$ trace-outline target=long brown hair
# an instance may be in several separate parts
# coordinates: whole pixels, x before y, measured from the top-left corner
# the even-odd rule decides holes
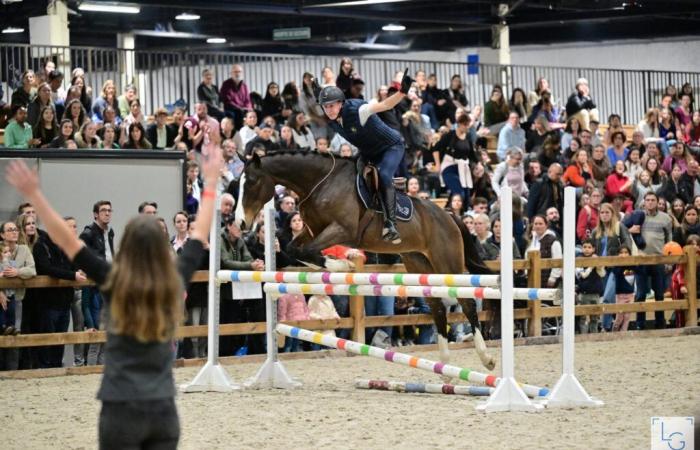
[[[116,255],[105,288],[109,292],[110,298],[111,332],[132,337],[143,342],[155,341],[166,342],[173,338],[177,327],[182,321],[183,284],[171,255],[169,243],[163,237],[163,231],[155,218],[141,215],[129,221],[126,227],[119,251]]]

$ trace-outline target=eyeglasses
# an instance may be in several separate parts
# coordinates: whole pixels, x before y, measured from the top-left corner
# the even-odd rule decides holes
[[[106,212],[111,213],[112,211],[112,209],[102,208],[98,210],[100,211],[98,212]]]

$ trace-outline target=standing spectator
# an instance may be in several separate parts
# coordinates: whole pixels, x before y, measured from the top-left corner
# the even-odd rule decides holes
[[[125,85],[125,87],[122,95],[117,98],[119,116],[124,119],[129,115],[130,111],[130,106],[133,101],[138,98],[138,92],[136,86],[132,84]]]
[[[116,95],[116,87],[113,80],[106,80],[103,84],[101,94],[94,102],[92,105],[92,120],[99,123],[103,122],[105,109],[109,106],[115,111],[119,110],[119,102]]]
[[[164,108],[158,108],[155,113],[155,123],[150,125],[147,130],[147,136],[148,140],[155,149],[167,149],[173,147],[176,134],[175,130],[166,125],[168,114]]]
[[[544,215],[549,207],[554,207],[559,211],[563,211],[563,185],[561,181],[562,171],[561,164],[555,163],[550,165],[547,171],[547,175],[532,185],[529,193],[527,206],[528,218],[532,220],[535,215]]]
[[[8,221],[1,224],[0,229],[0,239],[3,245],[8,247],[9,257],[8,263],[3,265],[1,274],[3,278],[14,278],[27,279],[36,276],[36,271],[34,259],[31,251],[27,246],[18,243],[19,237],[19,227],[13,222]],[[24,334],[34,331],[27,328],[27,320],[23,318],[23,307],[22,303],[25,296],[25,289],[14,289],[15,311],[15,328],[19,326]],[[4,360],[4,365],[6,370],[16,370],[19,366],[19,352],[15,349],[3,350]],[[3,294],[7,299],[7,293]]]
[[[342,90],[346,97],[348,97],[354,75],[353,63],[349,57],[343,57],[341,60],[338,75],[335,82],[335,85]]]
[[[631,225],[631,218],[625,218],[625,223],[628,227],[631,234],[641,236],[646,245],[638,250],[646,255],[661,255],[664,245],[672,239],[672,220],[666,213],[658,210],[659,197],[654,193],[649,191],[644,198],[643,223],[639,225]],[[664,297],[666,279],[664,264],[641,266],[636,270],[637,293],[636,291],[635,302],[644,302],[650,289],[653,289],[656,301],[663,301]],[[655,311],[655,328],[665,328],[664,311]],[[645,313],[637,313],[637,329],[645,329]]]
[[[519,149],[524,149],[526,144],[525,131],[520,126],[520,117],[517,112],[510,112],[506,124],[500,129],[498,140],[497,153],[499,160],[503,161],[505,158],[506,150],[512,147],[516,147]]]
[[[304,149],[315,150],[316,146],[315,140],[311,130],[307,125],[306,115],[300,111],[292,114],[288,120],[288,124],[292,130],[293,134],[294,140],[299,147]]]
[[[300,294],[284,294],[277,299],[278,322],[302,320],[309,320],[310,316],[309,309],[304,296]],[[283,352],[300,352],[299,339],[289,337],[285,337],[285,342]]]
[[[605,275],[605,268],[601,267],[578,267],[576,270],[576,289],[577,293],[576,304],[583,305],[597,305],[603,292],[603,279]],[[598,333],[598,326],[600,318],[598,315],[588,315],[588,324],[586,324],[586,316],[576,316],[576,329],[580,334],[594,333]],[[585,257],[595,257],[595,247],[593,239],[587,238],[582,242],[582,255]]]
[[[40,319],[39,333],[63,333],[68,331],[71,309],[74,298],[74,288],[44,288],[35,294],[39,297]],[[36,265],[36,271],[38,275],[47,275],[55,278],[79,282],[87,280],[84,273],[75,270],[65,253],[54,243],[47,233],[42,233],[33,249],[33,255]],[[39,351],[39,357],[40,367],[45,368],[62,367],[64,345],[42,347]]]
[[[597,228],[599,220],[599,210],[602,200],[602,194],[600,190],[595,189],[591,192],[589,203],[581,208],[578,214],[576,226],[576,236],[580,242],[584,242],[587,239],[591,238],[595,229]]]
[[[562,257],[562,249],[560,240],[554,232],[548,228],[546,218],[541,215],[535,215],[532,219],[531,223],[530,240],[526,253],[535,250],[539,250],[541,258],[548,258],[558,259]],[[552,269],[543,269],[541,276],[542,284],[549,288],[554,288],[558,286],[561,280],[562,268],[554,268]]]
[[[467,114],[459,116],[457,120],[457,127],[442,136],[438,142],[433,148],[433,157],[444,181],[451,195],[458,195],[469,205],[470,190],[473,186],[470,167],[478,162],[478,158],[474,149],[473,143],[469,135],[471,119]]]
[[[216,120],[221,121],[225,116],[223,112],[220,108],[220,94],[217,86],[213,82],[213,74],[211,70],[207,68],[202,71],[202,80],[197,90],[197,95],[198,101],[204,103],[207,108],[207,114],[215,118]]]
[[[37,138],[33,138],[33,133],[31,125],[27,121],[27,110],[26,105],[20,104],[12,104],[11,114],[13,118],[9,123],[5,129],[4,142],[4,146],[8,148],[26,149],[41,144],[41,139]]]
[[[265,95],[263,99],[263,103],[262,116],[271,116],[275,118],[275,120],[279,122],[283,120],[282,112],[283,104],[282,98],[280,94],[279,85],[275,82],[270,82],[267,86]]]
[[[510,147],[506,153],[505,160],[497,165],[492,178],[492,187],[494,192],[500,197],[502,187],[508,186],[513,190],[513,194],[523,198],[527,198],[529,189],[525,181],[525,175],[522,161],[523,157],[522,151],[516,147]]]
[[[588,82],[585,78],[579,78],[576,83],[575,87],[576,91],[568,98],[566,105],[566,112],[569,119],[577,117],[582,125],[582,129],[590,129],[589,124],[591,120],[598,120],[598,111],[595,104],[590,95],[590,90]]]
[[[678,196],[687,204],[692,204],[696,196],[700,194],[700,164],[695,159],[691,159],[688,163],[686,172],[681,174],[678,181]]]
[[[246,112],[253,110],[248,87],[244,80],[244,74],[242,66],[238,64],[234,64],[231,69],[231,78],[224,81],[221,87],[219,96],[224,108],[225,113],[234,119],[235,126],[238,130],[242,125],[243,119]]]
[[[94,204],[93,209],[94,222],[90,225],[86,226],[80,236],[86,247],[102,260],[111,264],[113,260],[114,250],[114,232],[110,225],[112,217],[112,203],[107,200],[100,200]],[[82,303],[85,326],[89,331],[94,331],[105,328],[105,324],[102,319],[104,299],[98,288],[94,287],[83,288],[82,297]],[[87,365],[103,364],[104,360],[104,344],[89,344]]]
[[[629,266],[625,267],[616,266],[612,268],[615,279],[615,286],[616,284],[615,294],[617,304],[628,304],[634,302],[635,284],[635,268]],[[612,327],[612,332],[623,331],[627,331],[628,326],[630,319],[631,313],[627,312],[616,313],[615,320]],[[628,257],[632,255],[630,251],[626,246],[621,246],[619,254],[620,257]],[[636,271],[637,271],[646,266],[639,266]]]
[[[182,249],[189,238],[189,233],[190,222],[188,214],[183,211],[178,211],[173,218],[173,222],[175,233],[170,240],[172,248],[177,254],[180,254]]]

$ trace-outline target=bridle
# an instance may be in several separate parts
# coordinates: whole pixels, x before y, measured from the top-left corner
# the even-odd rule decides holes
[[[298,204],[297,207],[300,214],[302,214],[301,207],[302,204],[311,197],[314,192],[328,179],[334,170],[336,165],[336,160],[334,154],[331,152],[329,152],[333,161],[332,166],[330,170],[310,191]],[[304,225],[313,239],[314,233],[308,225],[306,220],[304,220]],[[303,220],[303,214],[302,217]]]

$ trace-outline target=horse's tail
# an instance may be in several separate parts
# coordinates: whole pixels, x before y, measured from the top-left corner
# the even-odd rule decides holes
[[[449,214],[460,230],[462,236],[465,264],[469,272],[475,274],[493,274],[494,272],[489,269],[485,264],[479,254],[474,243],[474,238],[460,218],[451,213]]]

